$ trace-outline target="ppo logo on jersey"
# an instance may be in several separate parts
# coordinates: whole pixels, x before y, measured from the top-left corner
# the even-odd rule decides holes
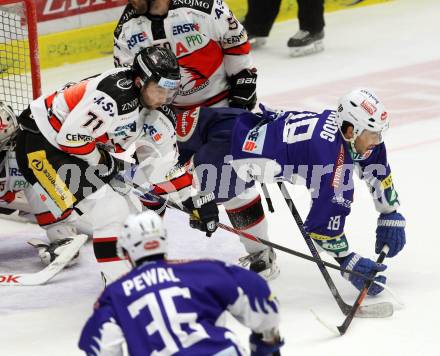
[[[364,100],[361,104],[361,106],[368,114],[373,115],[377,110],[377,109],[373,104],[366,100]]]
[[[263,149],[266,135],[267,124],[262,126],[257,125],[257,126],[250,130],[247,135],[242,148],[242,151],[254,154],[261,154]]]
[[[180,142],[184,142],[188,141],[191,137],[197,125],[200,112],[200,107],[194,109],[186,111],[177,115],[177,121],[175,130],[177,135],[177,140]]]
[[[380,119],[382,120],[380,121],[383,121],[387,119],[388,115],[388,114],[385,110],[381,115]]]

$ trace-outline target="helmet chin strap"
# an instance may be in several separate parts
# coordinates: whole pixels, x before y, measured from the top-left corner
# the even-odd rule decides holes
[[[367,156],[368,151],[363,155],[357,152],[356,148],[355,147],[355,142],[356,138],[360,135],[356,132],[353,132],[353,137],[349,139],[347,139],[340,129],[341,134],[345,142],[346,141],[348,145],[348,150],[351,157],[353,161],[358,161],[366,159],[369,155],[369,153]]]

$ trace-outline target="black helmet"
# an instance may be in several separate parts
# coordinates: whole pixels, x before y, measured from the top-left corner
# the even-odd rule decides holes
[[[133,63],[132,68],[134,75],[140,77],[143,85],[150,80],[153,80],[165,88],[170,89],[175,89],[179,87],[181,78],[179,66],[177,59],[173,52],[163,47],[149,47],[143,49],[136,54]]]

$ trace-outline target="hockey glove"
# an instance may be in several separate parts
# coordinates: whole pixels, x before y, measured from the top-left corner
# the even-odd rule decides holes
[[[384,245],[388,245],[389,251],[386,257],[393,257],[399,253],[403,248],[406,242],[405,229],[405,219],[400,213],[395,212],[387,214],[380,214],[377,225],[376,234],[376,241],[375,252],[380,253]]]
[[[104,183],[108,183],[118,172],[124,170],[124,161],[118,159],[111,155],[108,151],[100,149],[101,158],[100,163],[97,167],[97,175]]]
[[[250,344],[251,356],[279,356],[280,354],[279,349],[284,345],[284,341],[278,337],[277,341],[270,343],[263,340],[263,334],[256,333],[252,332],[249,339]]]
[[[244,69],[238,73],[234,75],[229,78],[230,87],[229,103],[230,107],[246,109],[251,110],[255,107],[257,99],[256,94],[256,87],[257,77],[256,68],[250,69]]]
[[[73,240],[73,238],[63,238],[49,244],[47,244],[40,240],[35,238],[28,241],[29,244],[34,247],[37,248],[39,256],[44,265],[48,265],[56,259],[62,252]],[[79,251],[74,257],[68,264],[67,266],[71,266],[78,261]]]
[[[216,230],[219,219],[218,215],[219,213],[217,205],[214,200],[214,193],[207,194],[209,195],[192,197],[186,200],[183,204],[190,212],[190,227],[206,232],[206,236],[210,237]]]
[[[388,267],[384,264],[377,263],[367,258],[364,258],[359,255],[355,253],[352,253],[347,256],[343,258],[337,258],[337,260],[340,264],[342,268],[355,271],[362,274],[366,276],[371,276],[378,272],[382,272]],[[366,282],[365,278],[355,275],[347,273],[341,272],[342,276],[346,279],[350,281],[358,290],[362,290]],[[375,283],[373,283],[368,291],[368,295],[376,295],[383,291],[383,287]],[[375,281],[385,284],[386,282],[386,276],[380,275],[375,277]]]

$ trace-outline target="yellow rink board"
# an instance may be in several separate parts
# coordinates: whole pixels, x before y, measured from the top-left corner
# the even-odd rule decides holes
[[[73,63],[106,56],[112,53],[113,43],[113,31],[116,25],[116,21],[99,25],[91,26],[84,28],[57,33],[39,36],[40,65],[42,69],[59,66],[68,63]],[[325,0],[325,11],[329,12],[354,7],[364,6],[388,2],[393,0],[366,0],[362,1],[350,0]],[[277,21],[281,21],[296,18],[297,10],[297,4],[296,0],[283,0]],[[246,13],[247,9],[247,0],[228,0],[226,1],[238,19],[242,19]],[[12,69],[15,72],[21,69],[14,69],[9,65],[16,60],[17,52],[8,58],[0,58],[0,76],[7,74],[11,74]],[[0,44],[0,50],[5,50],[8,45]]]

